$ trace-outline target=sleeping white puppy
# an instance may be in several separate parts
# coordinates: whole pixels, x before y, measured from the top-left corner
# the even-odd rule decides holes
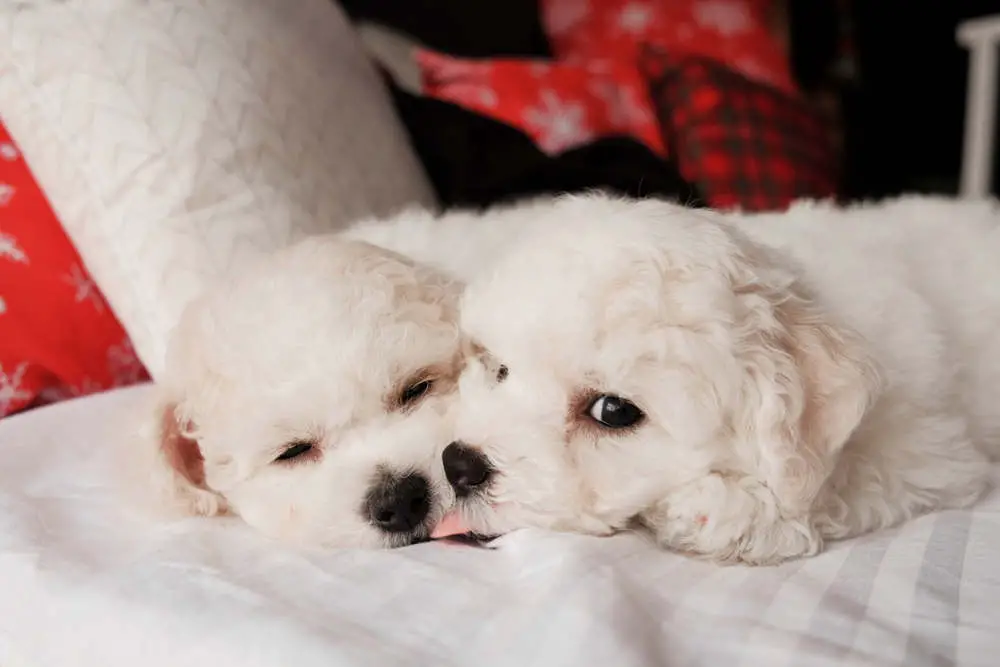
[[[230,511],[267,534],[285,540],[319,546],[393,547],[421,540],[452,499],[440,471],[440,443],[448,438],[447,406],[460,361],[456,306],[461,284],[444,274],[374,246],[333,236],[320,236],[305,240],[226,277],[188,307],[173,334],[156,407],[144,433],[146,447],[136,448],[147,460],[129,469],[162,505],[187,514],[213,515]]]
[[[461,376],[457,439],[443,451],[443,465],[460,501],[434,532],[499,534],[524,525],[602,535],[633,527],[646,528],[661,545],[723,562],[770,563],[817,553],[825,541],[858,535],[934,509],[965,507],[981,496],[989,481],[988,457],[1000,451],[1000,214],[992,205],[917,198],[845,210],[819,204],[800,204],[784,215],[726,216],[655,201],[638,202],[591,196],[563,198],[532,224],[497,262],[469,285],[462,301],[462,324],[472,358]]]
[[[188,306],[172,337],[155,404],[148,412],[140,442],[125,465],[125,475],[155,507],[190,515],[238,514],[249,524],[276,538],[316,546],[395,547],[423,540],[454,498],[440,465],[441,448],[450,441],[450,407],[461,358],[457,305],[463,277],[471,273],[510,236],[508,229],[531,205],[518,205],[481,213],[460,211],[438,216],[423,210],[406,210],[388,219],[362,221],[340,234],[310,237],[229,274]]]

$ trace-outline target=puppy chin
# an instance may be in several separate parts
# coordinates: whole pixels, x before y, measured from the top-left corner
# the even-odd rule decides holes
[[[276,535],[270,536],[286,544],[291,544],[303,549],[350,549],[371,550],[394,549],[430,541],[431,527],[428,525],[419,527],[411,532],[401,533],[391,533],[368,527],[349,533],[341,529],[330,534],[328,538],[318,540],[312,536],[304,535],[300,536]]]
[[[427,527],[421,527],[411,533],[402,534],[400,533],[390,534],[392,533],[383,534],[380,538],[380,543],[375,548],[393,549],[405,547],[426,542],[431,539],[431,530]]]

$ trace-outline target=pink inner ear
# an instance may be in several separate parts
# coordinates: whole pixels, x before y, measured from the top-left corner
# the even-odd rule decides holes
[[[175,407],[170,405],[163,413],[162,434],[162,448],[170,466],[191,483],[197,486],[204,486],[204,459],[197,442],[193,439],[186,437],[183,433],[177,418]]]

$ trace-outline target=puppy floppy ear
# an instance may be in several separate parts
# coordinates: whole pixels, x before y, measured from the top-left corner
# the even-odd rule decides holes
[[[742,287],[748,300],[756,304],[749,309],[751,322],[744,340],[744,364],[746,376],[741,403],[744,411],[736,424],[750,433],[761,481],[772,491],[780,508],[791,516],[808,512],[819,491],[833,470],[840,452],[876,398],[880,388],[879,374],[860,336],[848,329],[834,325],[801,291],[792,280],[783,280],[779,286],[762,284],[757,276]]]
[[[194,435],[193,424],[181,415],[175,400],[160,395],[156,401],[142,429],[138,453],[143,460],[136,462],[138,476],[134,479],[143,487],[137,490],[153,500],[159,510],[174,514],[211,516],[227,511],[223,498],[205,486],[204,456]]]

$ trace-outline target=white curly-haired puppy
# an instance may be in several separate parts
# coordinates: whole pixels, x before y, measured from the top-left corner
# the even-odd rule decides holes
[[[564,197],[530,225],[492,267],[469,284],[462,303],[462,325],[474,356],[461,376],[457,439],[442,452],[446,473],[461,500],[435,531],[498,534],[524,525],[603,535],[635,526],[647,528],[663,546],[725,562],[769,563],[817,553],[826,541],[892,525],[930,509],[965,507],[982,495],[989,478],[988,456],[1000,449],[1000,216],[991,204],[912,198],[842,210],[823,204],[799,204],[783,215],[727,216],[656,201],[629,201],[601,196]]]
[[[460,352],[456,305],[462,285],[445,274],[372,245],[331,235],[309,238],[228,275],[188,307],[172,336],[156,406],[146,431],[145,467],[133,467],[160,503],[188,514],[212,515],[230,511],[270,536],[310,545],[380,547],[400,546],[421,540],[452,499],[439,462],[441,442],[448,440],[447,399],[459,369]]]
[[[385,219],[360,221],[344,232],[307,238],[228,273],[188,306],[173,332],[154,404],[145,420],[141,443],[126,460],[126,476],[155,507],[190,515],[238,514],[249,524],[274,537],[314,546],[394,547],[422,540],[455,499],[441,468],[440,451],[450,440],[450,407],[461,359],[457,304],[463,281],[510,238],[509,228],[534,205],[527,203],[480,212],[456,211],[440,215],[414,208]]]

